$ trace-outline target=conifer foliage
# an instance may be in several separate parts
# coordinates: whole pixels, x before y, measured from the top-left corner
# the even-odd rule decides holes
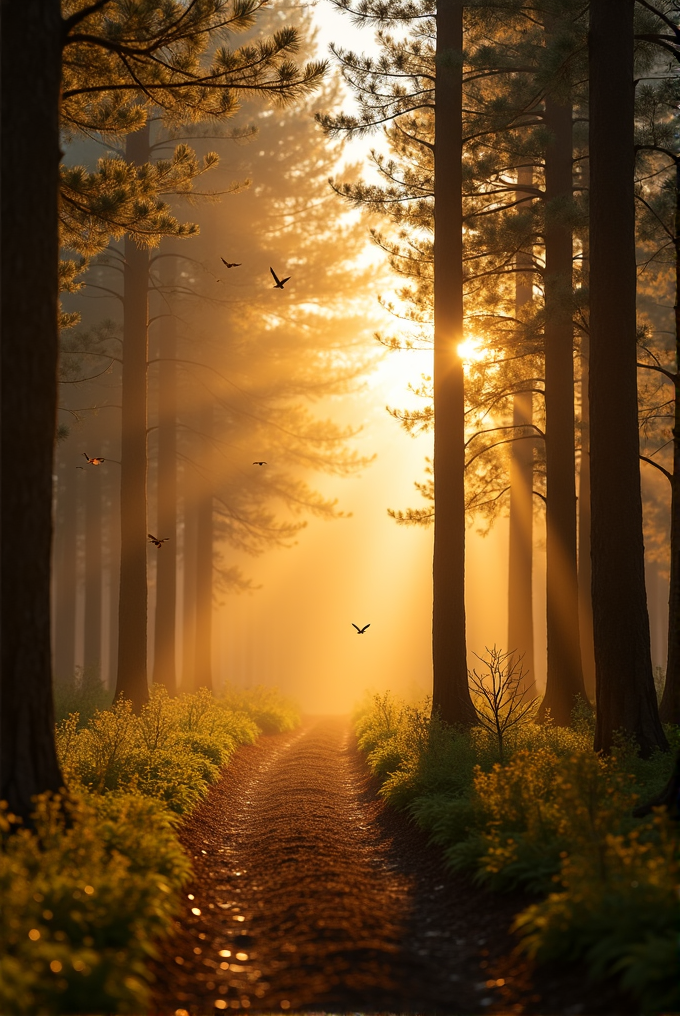
[[[150,107],[160,107],[170,123],[230,117],[244,92],[290,100],[316,86],[324,64],[311,63],[300,69],[293,58],[300,42],[296,30],[284,26],[270,38],[235,49],[228,44],[232,35],[251,27],[261,5],[255,0],[194,0],[190,4],[152,0],[65,0],[61,9],[53,0],[46,4],[3,4],[3,130],[16,138],[15,149],[3,149],[3,266],[13,263],[18,276],[3,275],[3,336],[12,333],[12,345],[3,343],[3,403],[2,407],[3,491],[21,491],[13,505],[8,498],[3,507],[3,616],[3,753],[0,793],[19,814],[29,814],[31,794],[60,785],[52,737],[49,597],[53,447],[55,431],[57,344],[58,229],[61,224],[61,242],[85,257],[103,248],[110,237],[127,233],[143,245],[152,246],[164,235],[185,235],[193,231],[174,220],[160,194],[163,187],[188,190],[198,167],[190,150],[181,148],[162,166],[127,166],[120,160],[103,160],[93,174],[81,169],[59,171],[61,130],[66,140],[81,133],[120,138],[145,126]],[[15,404],[27,384],[39,407],[28,421],[25,410]],[[36,115],[18,90],[21,82],[30,81]],[[60,277],[74,289],[76,265],[63,266]],[[16,599],[16,589],[23,589],[24,607]],[[31,187],[23,175],[30,163]],[[26,775],[18,783],[18,766]],[[20,208],[19,191],[27,207]]]
[[[642,538],[635,373],[628,373],[617,398],[628,390],[626,437],[622,439],[604,379],[588,382],[588,355],[594,356],[596,375],[601,346],[589,354],[588,219],[589,144],[584,128],[600,77],[588,80],[587,51],[588,10],[571,0],[542,0],[532,3],[497,1],[464,4],[462,48],[462,161],[463,241],[457,268],[463,271],[464,311],[460,334],[476,346],[464,370],[466,509],[493,520],[530,476],[537,503],[546,505],[548,681],[540,715],[566,725],[585,690],[583,671],[591,668],[589,567],[590,479],[593,475],[593,539],[600,539],[602,522],[594,503],[606,488],[612,501],[605,543],[624,525],[612,512],[618,482],[623,504],[639,498],[625,510],[629,534],[615,556],[630,569],[613,594],[611,570],[593,575],[594,611],[600,619],[617,597],[639,603],[636,622],[629,618],[628,636],[642,639],[634,684],[650,720],[645,731],[621,702],[623,690],[612,691],[619,703],[602,698],[599,708],[609,732],[598,744],[609,750],[614,722],[639,738],[642,751],[665,746],[649,678],[651,672],[641,550]],[[336,4],[360,24],[376,24],[380,57],[368,58],[336,48],[344,76],[358,100],[358,113],[321,118],[326,131],[355,133],[382,130],[391,154],[371,153],[381,183],[335,183],[344,198],[384,214],[386,227],[373,235],[406,285],[399,290],[399,315],[410,321],[412,331],[383,341],[394,346],[431,343],[433,334],[436,359],[438,201],[437,172],[440,105],[434,103],[433,84],[440,69],[431,4],[357,4],[341,0]],[[430,376],[412,387],[429,402],[420,411],[392,411],[410,433],[434,429],[435,463],[418,487],[429,507],[392,513],[399,523],[436,523],[451,474],[437,470],[438,426],[443,420]],[[668,74],[649,54],[650,43],[677,54],[678,34],[671,6],[643,2],[638,37],[649,47],[639,62],[643,75],[649,66]],[[633,140],[634,106],[622,110],[611,92],[603,107],[627,133],[626,163],[607,160],[607,173],[628,189],[629,244],[635,241]],[[632,250],[625,282],[629,330],[635,323],[635,258]],[[613,458],[594,479],[597,457],[612,445],[628,464],[612,479]],[[607,668],[617,669],[614,646],[598,655],[598,696],[604,691]],[[513,603],[511,613],[531,616],[531,580],[523,582],[523,603]],[[649,149],[668,141],[661,115],[655,119]],[[651,173],[638,183],[637,199],[655,200]],[[516,464],[520,447],[530,442],[533,450],[521,476]],[[621,215],[612,202],[600,228],[611,232],[611,220]],[[589,419],[593,413],[596,449],[590,470]],[[580,394],[575,401],[575,357],[582,361]],[[615,301],[621,277],[610,273],[609,298]],[[459,184],[448,171],[444,201]],[[670,668],[665,704],[678,684]],[[610,371],[618,355],[613,348],[601,363]],[[577,514],[577,451],[580,455],[580,504]],[[640,87],[648,108],[654,105],[647,84]],[[445,281],[455,290],[458,276],[449,268]],[[591,230],[602,211],[591,204]],[[529,290],[519,301],[515,278]],[[645,360],[648,369],[660,369],[652,354]],[[672,619],[670,647],[679,642]],[[657,210],[657,205],[648,210],[647,231]],[[462,554],[465,540],[460,532],[455,539]],[[607,418],[608,438],[597,430]],[[636,654],[625,650],[629,667]],[[587,635],[581,647],[580,623]]]

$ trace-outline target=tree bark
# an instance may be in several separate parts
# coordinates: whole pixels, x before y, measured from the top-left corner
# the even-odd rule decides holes
[[[146,503],[147,429],[148,290],[149,251],[140,247],[127,235],[124,242],[124,315],[122,383],[121,486],[121,560],[119,606],[118,670],[115,696],[130,699],[137,711],[148,699],[147,668],[147,526]],[[149,127],[148,123],[142,130],[128,136],[126,143],[126,158],[137,166],[150,161]]]
[[[1,255],[2,259],[0,425],[2,515],[0,521],[1,628],[0,671],[0,799],[7,800],[11,811],[28,819],[33,795],[62,787],[55,749],[51,661],[50,586],[53,481],[52,472],[55,433],[58,347],[58,224],[59,110],[61,75],[61,21],[59,0],[25,0],[21,3],[2,1],[2,157]]]
[[[159,349],[158,460],[157,513],[159,537],[171,537],[158,553],[153,682],[165,686],[171,696],[177,691],[176,666],[176,633],[175,628],[176,608],[177,520],[177,437],[176,426],[177,404],[177,348],[176,319],[171,312],[162,318]],[[174,267],[168,275],[166,284],[173,285]]]
[[[533,420],[533,396],[531,392],[518,392],[513,399],[513,426],[517,434],[525,435],[511,444],[509,532],[508,587],[508,650],[521,660],[523,675],[521,690],[530,693],[535,689],[534,639],[532,582],[533,564],[533,474],[534,444],[531,427]],[[515,297],[516,314],[519,319],[522,307],[532,299],[532,255],[520,251],[516,256]],[[515,198],[519,201],[527,197],[520,185],[531,186],[533,177],[531,167],[521,167],[518,172],[518,189]]]
[[[201,487],[197,510],[196,563],[195,661],[194,682],[196,688],[204,687],[212,690],[212,618],[213,596],[213,486],[214,464],[214,414],[212,402],[206,400],[201,407],[199,429],[202,448],[200,459]]]
[[[578,528],[578,572],[579,624],[582,667],[586,694],[590,702],[595,702],[595,663],[593,637],[593,620],[591,590],[592,579],[590,530],[591,526],[590,453],[590,418],[588,389],[589,385],[589,359],[590,353],[589,336],[583,335],[581,342],[581,372],[580,376],[581,398],[581,453],[579,473]]]
[[[663,723],[680,724],[680,160],[676,160],[675,252],[675,281],[676,285],[675,318],[676,369],[674,387],[673,461],[671,483],[670,558],[668,646],[665,685],[660,707],[660,717]]]
[[[549,710],[553,720],[560,725],[569,725],[578,694],[586,698],[581,665],[578,604],[574,418],[573,315],[573,253],[571,228],[562,220],[573,193],[572,107],[547,96],[545,104],[545,123],[551,135],[545,154],[545,359],[546,469],[547,491],[546,517],[547,678],[545,695],[538,716],[543,719]]]
[[[86,477],[85,520],[85,611],[84,638],[84,668],[96,667],[97,677],[101,672],[101,625],[102,603],[102,512],[101,467],[89,467]]]
[[[590,104],[590,318],[591,514],[592,587],[597,707],[595,750],[610,751],[616,730],[635,737],[643,756],[668,745],[659,718],[653,679],[645,585],[639,451],[636,352],[636,288],[634,178],[633,0],[619,0],[616,18],[612,18],[610,0],[591,0],[589,40]]]
[[[58,495],[56,541],[57,546],[55,584],[54,676],[58,680],[62,678],[72,678],[75,672],[76,571],[77,509],[77,478],[80,474],[71,466],[66,465],[62,471],[63,476]]]
[[[447,723],[469,725],[477,721],[468,686],[465,619],[464,373],[462,360],[456,349],[463,339],[462,186],[462,72],[463,4],[455,0],[441,0],[437,13],[436,74],[434,285],[434,455],[433,464],[435,499],[433,577],[433,708]]]

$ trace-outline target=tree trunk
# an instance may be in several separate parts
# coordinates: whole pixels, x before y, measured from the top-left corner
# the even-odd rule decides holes
[[[533,568],[533,472],[534,444],[531,427],[533,420],[533,397],[531,392],[518,392],[513,399],[513,426],[518,434],[525,435],[511,444],[509,532],[508,589],[508,650],[521,660],[523,673],[522,690],[531,693],[535,688],[532,576]],[[520,251],[516,257],[515,296],[516,313],[519,318],[522,307],[532,299],[532,255]],[[533,175],[530,167],[521,167],[518,172],[518,184],[532,186]],[[520,186],[516,195],[518,201],[525,199],[526,195]]]
[[[146,506],[147,428],[148,290],[149,250],[139,248],[128,235],[124,242],[124,313],[122,391],[121,476],[121,558],[119,610],[118,672],[115,696],[130,699],[136,711],[148,700],[147,667],[147,529]],[[149,124],[141,130],[127,137],[125,158],[137,165],[144,165],[150,157]]]
[[[196,624],[196,577],[197,515],[195,494],[196,474],[193,466],[186,457],[184,462],[183,473],[183,542],[182,553],[183,575],[182,674],[181,688],[183,692],[191,692],[195,690]],[[193,450],[194,441],[190,439],[189,451]]]
[[[590,100],[590,323],[591,513],[592,590],[597,704],[595,750],[610,751],[616,730],[635,736],[643,756],[668,745],[659,720],[651,663],[649,621],[646,602],[639,453],[636,353],[636,288],[634,178],[633,0],[619,0],[616,18],[612,18],[610,0],[591,0],[589,42]]]
[[[545,156],[545,361],[546,451],[547,502],[546,518],[547,682],[538,717],[544,719],[548,711],[558,725],[569,725],[578,694],[585,698],[580,652],[578,598],[574,423],[573,310],[572,288],[573,257],[571,228],[562,221],[573,194],[572,110],[570,104],[563,104],[548,96],[545,103],[545,123],[551,135]]]
[[[676,371],[675,375],[673,445],[673,464],[671,482],[670,560],[668,643],[665,685],[660,707],[661,722],[680,724],[680,159],[676,163],[675,255],[675,280],[676,284],[675,321]]]
[[[85,520],[85,613],[84,636],[84,668],[96,667],[97,677],[101,671],[101,624],[102,602],[102,520],[101,467],[89,467],[86,477]]]
[[[108,544],[109,591],[108,634],[108,676],[107,687],[113,690],[116,682],[118,651],[118,616],[120,577],[120,502],[119,473],[111,468],[106,476]]]
[[[213,595],[213,525],[214,417],[212,401],[206,400],[201,407],[199,428],[202,447],[200,458],[200,493],[197,510],[196,566],[195,656],[194,684],[196,688],[204,687],[212,690],[212,617]]]
[[[434,364],[433,371],[435,428],[433,461],[435,506],[433,574],[433,707],[447,723],[470,725],[477,720],[468,687],[465,620],[464,372],[457,348],[463,339],[462,195],[462,67],[463,5],[457,0],[441,0],[437,13],[434,274]]]
[[[57,545],[55,585],[54,674],[57,681],[61,678],[72,678],[75,672],[76,575],[77,505],[77,478],[79,474],[71,464],[64,465],[63,477],[58,496],[56,541]]]
[[[50,587],[53,482],[52,475],[56,413],[58,342],[58,227],[59,107],[61,72],[61,21],[59,0],[25,0],[21,3],[3,1],[1,71],[3,145],[1,157],[2,191],[1,228],[2,285],[1,322],[1,466],[2,512],[0,522],[1,628],[0,671],[0,799],[7,800],[10,811],[27,818],[32,812],[32,796],[63,785],[55,751],[51,664]]]
[[[589,363],[590,349],[588,335],[583,335],[581,342],[581,453],[579,474],[578,527],[578,572],[579,624],[582,666],[586,694],[590,702],[595,702],[595,663],[593,639],[593,622],[591,588],[592,579],[590,534],[591,524],[590,455],[590,420],[588,388],[589,384]]]
[[[177,390],[176,360],[177,352],[176,317],[170,313],[161,319],[159,349],[158,459],[157,512],[158,537],[170,537],[168,544],[163,545],[158,554],[153,683],[165,685],[170,695],[175,695],[177,690],[176,669],[176,634],[175,629],[176,605],[177,523],[177,438],[176,434]],[[171,286],[174,279],[174,268],[166,282]],[[174,267],[174,258],[170,262]]]

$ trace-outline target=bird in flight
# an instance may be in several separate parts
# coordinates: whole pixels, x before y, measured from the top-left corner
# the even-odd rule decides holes
[[[87,461],[89,465],[98,466],[106,460],[102,457],[97,457],[97,456],[90,458],[84,451],[83,454]],[[84,468],[83,466],[79,468]]]
[[[358,634],[363,634],[370,625],[370,623],[365,625],[363,628],[359,628],[356,624],[352,623],[352,625],[356,630]]]
[[[169,538],[158,538],[149,533],[148,536],[149,540],[158,548],[160,548],[164,542],[168,542]]]
[[[253,465],[262,466],[268,463],[265,461],[255,461],[252,463]]]
[[[239,267],[243,264],[241,263],[231,263],[227,261],[223,258],[219,258],[227,268],[230,269],[234,267]]]
[[[287,277],[281,280],[277,276],[273,269],[270,266],[270,271],[275,281],[275,285],[273,288],[283,289],[286,282],[290,280],[291,277]]]

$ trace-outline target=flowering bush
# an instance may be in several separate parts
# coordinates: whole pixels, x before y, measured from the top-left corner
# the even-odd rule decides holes
[[[110,709],[97,712],[86,727],[79,729],[77,713],[70,716],[57,727],[57,746],[62,772],[69,787],[79,786],[98,793],[119,789],[133,788],[144,795],[160,798],[172,811],[181,814],[193,808],[204,795],[239,744],[254,742],[259,733],[258,725],[244,712],[235,712],[204,689],[194,694],[171,699],[164,688],[156,687],[138,716],[134,714],[128,701],[118,700]]]
[[[132,1013],[141,1011],[148,1000],[148,978],[144,961],[155,954],[153,941],[168,932],[176,906],[176,893],[189,875],[190,865],[177,840],[169,813],[157,802],[141,795],[113,792],[104,798],[44,796],[37,800],[33,831],[19,828],[9,834],[11,821],[6,812],[0,814],[0,893],[4,904],[0,929],[0,1011],[13,1014],[111,1012]]]
[[[267,730],[291,729],[298,719],[293,707],[273,691],[248,692],[220,701],[205,690],[171,700],[163,688],[155,688],[138,716],[124,700],[95,712],[83,727],[78,713],[71,713],[57,726],[57,748],[67,793],[37,798],[33,829],[24,829],[0,807],[0,1012],[13,1014],[138,1013],[148,1011],[150,991],[146,960],[155,955],[155,941],[171,932],[180,889],[190,875],[190,864],[176,836],[176,825],[203,797],[239,745],[254,742],[262,729],[255,717],[264,717]]]
[[[393,806],[406,809],[443,849],[449,865],[456,871],[470,871],[474,880],[497,891],[519,887],[547,897],[519,914],[514,925],[524,949],[539,960],[585,957],[594,977],[619,976],[622,987],[635,993],[649,1012],[680,1007],[680,991],[677,980],[680,922],[678,856],[680,839],[677,824],[661,813],[639,822],[631,814],[640,797],[650,798],[666,783],[673,761],[672,754],[658,753],[648,760],[640,759],[634,745],[622,738],[609,758],[598,756],[592,751],[592,717],[587,706],[580,706],[569,729],[529,721],[516,726],[504,744],[502,764],[494,737],[481,726],[465,732],[448,727],[430,714],[430,704],[415,708],[398,702],[387,693],[364,705],[355,718],[358,743],[374,773],[382,779],[381,793]],[[680,738],[676,728],[667,731],[673,745]]]

